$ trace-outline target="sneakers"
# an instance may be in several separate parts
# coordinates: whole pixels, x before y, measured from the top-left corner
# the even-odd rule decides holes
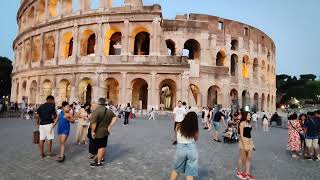
[[[102,166],[102,163],[94,162],[95,163],[91,163],[90,166],[93,167],[98,167]]]
[[[253,176],[250,174],[245,175],[247,176],[247,180],[254,180],[254,176]]]
[[[244,180],[248,179],[247,178],[246,174],[242,172],[237,172],[236,176],[241,179]]]

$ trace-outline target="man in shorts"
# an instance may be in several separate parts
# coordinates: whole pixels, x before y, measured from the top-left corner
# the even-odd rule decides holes
[[[37,111],[37,115],[36,122],[39,128],[40,136],[39,147],[41,160],[45,157],[44,151],[44,147],[45,139],[49,140],[48,141],[48,154],[49,156],[53,156],[52,151],[52,141],[54,138],[53,125],[56,120],[57,122],[57,115],[55,107],[55,102],[54,97],[50,95],[50,96],[47,97],[46,102],[39,107]]]
[[[315,113],[308,113],[309,115],[304,124],[304,130],[306,137],[305,136],[305,141],[308,153],[308,155],[307,159],[312,159],[312,154],[313,155],[315,160],[320,160],[319,149],[319,138],[320,122],[314,114]],[[316,112],[315,114],[317,114]],[[317,116],[319,116],[318,114]]]
[[[220,125],[221,121],[224,126],[226,129],[226,125],[224,120],[225,118],[223,113],[219,110],[213,115],[213,113],[210,115],[213,116],[212,123],[214,131],[213,136],[213,140],[217,142],[222,142],[219,139],[219,135]]]
[[[95,162],[90,164],[92,168],[93,167],[97,167],[102,166],[102,164],[106,151],[106,149],[108,141],[108,137],[111,132],[112,128],[117,121],[117,117],[116,116],[113,112],[112,110],[106,108],[106,99],[104,98],[100,98],[98,104],[99,104],[92,114],[90,119],[91,127],[91,133],[94,145],[98,151],[97,150],[97,155],[95,159],[94,158]]]
[[[176,133],[176,126],[183,121],[184,117],[187,113],[187,111],[185,107],[183,105],[181,101],[178,101],[178,105],[174,108],[173,112],[174,116],[174,120],[175,124],[174,125],[174,130]],[[173,145],[176,145],[177,143],[176,139],[175,141],[174,140]],[[176,134],[175,137],[176,138]]]

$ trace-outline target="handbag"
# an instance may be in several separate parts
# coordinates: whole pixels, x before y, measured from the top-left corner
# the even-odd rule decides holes
[[[291,122],[291,120],[289,120],[289,122],[291,126],[292,128],[293,126],[293,128],[297,133],[298,131],[299,136],[300,136],[300,140],[303,141],[305,140],[305,136],[299,132],[293,125]]]
[[[39,130],[35,130],[33,133],[33,143],[35,144],[39,144],[40,138],[40,134]]]

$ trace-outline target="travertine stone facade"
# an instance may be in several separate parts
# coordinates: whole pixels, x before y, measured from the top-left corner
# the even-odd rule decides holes
[[[198,107],[219,105],[225,108],[234,108],[248,105],[259,110],[274,111],[276,94],[275,79],[275,46],[271,38],[258,29],[242,23],[214,16],[197,14],[179,15],[173,20],[163,19],[160,5],[143,6],[142,0],[125,0],[123,7],[112,7],[112,0],[99,0],[99,7],[93,7],[93,3],[89,0],[77,0],[78,8],[73,7],[75,0],[22,0],[17,16],[19,28],[19,33],[13,44],[15,55],[11,100],[19,102],[26,101],[31,104],[39,104],[44,102],[47,95],[55,95],[58,104],[65,100],[72,102],[79,101],[86,103],[96,102],[99,97],[106,97],[115,105],[129,102],[139,109],[149,109],[168,110],[173,108],[178,100],[186,101],[190,106]]]

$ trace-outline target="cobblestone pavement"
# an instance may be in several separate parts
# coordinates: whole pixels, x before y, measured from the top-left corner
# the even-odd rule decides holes
[[[32,144],[33,121],[29,120],[13,119],[0,119],[0,150],[1,154],[0,161],[0,179],[21,179],[25,180],[50,179],[95,179],[118,180],[163,180],[168,179],[175,151],[175,146],[171,145],[173,138],[173,122],[164,117],[162,120],[152,121],[141,119],[135,119],[131,121],[129,126],[123,126],[121,119],[114,129],[109,139],[108,152],[105,166],[94,169],[90,168],[87,158],[87,145],[75,145],[75,125],[72,125],[72,135],[67,146],[66,155],[66,162],[63,164],[56,163],[55,158],[47,158],[41,162],[39,156],[37,146]],[[320,180],[320,162],[309,161],[305,160],[293,160],[286,150],[287,132],[285,129],[277,128],[272,128],[269,134],[262,133],[260,126],[253,134],[255,141],[257,150],[253,156],[252,170],[257,179],[276,180],[313,180]],[[232,144],[214,143],[210,141],[210,135],[206,130],[201,130],[200,139],[198,143],[199,157],[199,175],[198,179],[209,180],[217,180],[222,179],[231,180],[235,179],[236,163],[238,155],[238,144]],[[55,154],[58,152],[58,144],[55,140],[54,145]]]

